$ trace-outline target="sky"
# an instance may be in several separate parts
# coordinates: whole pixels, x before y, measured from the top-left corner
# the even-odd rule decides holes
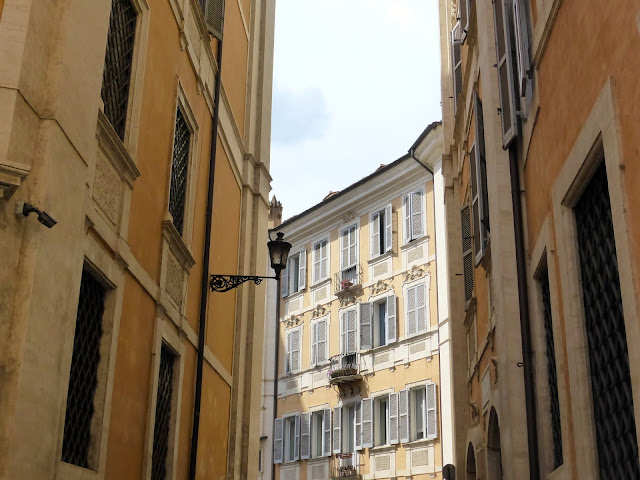
[[[339,191],[405,154],[423,130],[432,122],[441,119],[438,0],[277,0],[276,12],[271,152],[272,194],[283,204],[283,220],[299,213],[322,201],[330,191]]]

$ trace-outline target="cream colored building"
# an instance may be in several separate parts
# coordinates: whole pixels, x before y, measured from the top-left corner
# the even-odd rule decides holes
[[[429,126],[408,154],[341,191],[327,196],[322,202],[274,228],[293,244],[282,280],[277,408],[273,437],[273,460],[276,464],[276,478],[291,480],[313,480],[339,477],[373,479],[410,478],[414,479],[441,478],[444,451],[450,452],[453,439],[449,417],[451,403],[448,319],[440,315],[438,298],[440,269],[447,267],[437,263],[438,227],[444,227],[435,197],[442,193],[441,160],[442,129],[439,122]]]

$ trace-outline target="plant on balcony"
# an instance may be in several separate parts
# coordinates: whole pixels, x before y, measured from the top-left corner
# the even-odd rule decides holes
[[[341,477],[346,477],[351,476],[356,474],[356,470],[354,466],[341,466],[339,467],[338,468],[338,476]]]
[[[342,290],[346,289],[354,285],[353,284],[351,281],[347,280],[342,280],[340,284]]]
[[[333,370],[329,370],[329,377],[333,379],[334,378],[356,375],[358,370],[354,367],[344,367],[342,368],[338,368]]]

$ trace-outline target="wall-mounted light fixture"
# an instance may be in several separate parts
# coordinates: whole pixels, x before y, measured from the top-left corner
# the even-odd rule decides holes
[[[48,228],[51,228],[58,222],[50,216],[47,212],[41,210],[29,203],[25,202],[17,202],[16,207],[16,214],[22,214],[23,216],[27,216],[33,212],[37,213],[39,222]]]

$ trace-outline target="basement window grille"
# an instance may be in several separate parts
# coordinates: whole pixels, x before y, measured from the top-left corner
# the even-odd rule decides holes
[[[110,16],[101,94],[104,106],[104,112],[120,139],[124,140],[131,76],[133,55],[137,18],[137,12],[130,0],[113,0]]]
[[[185,202],[186,196],[188,164],[190,144],[191,132],[180,108],[177,109],[172,162],[169,210],[172,216],[174,225],[178,232],[182,233],[184,221]]]
[[[540,280],[544,322],[545,340],[545,349],[547,361],[547,377],[549,390],[550,406],[550,420],[553,442],[554,470],[563,464],[562,435],[558,388],[554,337],[553,332],[548,271],[545,271]]]
[[[626,333],[624,320],[611,208],[605,164],[603,160],[574,209],[577,227],[582,285],[582,293],[588,342],[588,351],[600,477],[633,480],[640,478],[640,471]]]
[[[167,462],[169,443],[169,437],[171,417],[172,395],[173,387],[175,355],[167,346],[163,344],[161,350],[156,407],[153,450],[152,455],[152,467],[151,480],[165,480],[167,477]]]
[[[62,461],[84,468],[89,468],[89,449],[91,441],[91,425],[94,412],[94,397],[98,382],[98,368],[100,360],[100,345],[103,333],[102,319],[104,310],[105,288],[88,272],[84,269],[81,282],[71,366],[68,389],[62,450]]]

